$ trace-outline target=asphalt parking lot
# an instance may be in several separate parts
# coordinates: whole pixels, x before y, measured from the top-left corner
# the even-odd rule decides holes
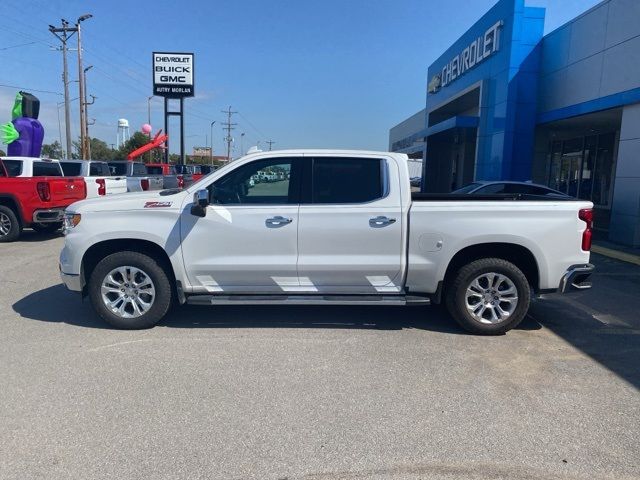
[[[443,478],[498,479],[613,479],[640,478],[640,267],[595,255],[593,259],[598,267],[593,290],[568,297],[550,297],[536,301],[522,326],[502,337],[475,337],[464,333],[437,307],[184,307],[173,311],[158,328],[135,332],[110,330],[96,318],[89,306],[60,285],[56,260],[63,241],[58,235],[44,239],[27,231],[20,242],[0,245],[0,440],[0,478],[5,479],[143,479],[418,479]]]

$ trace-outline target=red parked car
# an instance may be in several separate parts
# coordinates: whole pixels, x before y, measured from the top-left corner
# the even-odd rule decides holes
[[[63,177],[59,163],[53,160],[21,157],[0,158],[0,242],[9,242],[18,239],[24,227],[30,227],[39,232],[53,232],[61,227],[64,216],[64,211],[67,206],[86,197],[86,187],[83,177]]]

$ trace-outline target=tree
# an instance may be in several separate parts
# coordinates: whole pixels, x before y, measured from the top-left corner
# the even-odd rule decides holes
[[[4,150],[0,149],[0,156],[6,156],[6,152]]]
[[[148,143],[150,140],[148,136],[140,132],[135,132],[119,149],[117,152],[117,158],[121,159],[125,159],[128,154]]]
[[[113,160],[115,156],[116,152],[109,147],[107,143],[97,138],[90,138],[90,147],[91,159],[95,160],[108,161]]]
[[[56,159],[63,159],[64,155],[62,147],[58,141],[55,141],[51,144],[44,144],[42,147],[41,153],[43,157],[51,158]]]

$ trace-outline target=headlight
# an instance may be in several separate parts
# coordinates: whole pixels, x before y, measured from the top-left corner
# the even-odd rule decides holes
[[[64,230],[65,232],[74,228],[80,223],[81,219],[81,214],[76,213],[72,212],[65,212],[64,219]]]

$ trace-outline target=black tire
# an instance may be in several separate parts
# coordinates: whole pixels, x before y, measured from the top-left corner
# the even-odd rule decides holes
[[[134,251],[123,251],[109,255],[101,260],[94,269],[88,282],[88,294],[93,307],[100,317],[109,324],[120,329],[142,329],[154,327],[166,314],[172,303],[173,290],[167,273],[161,264],[149,256]],[[155,289],[154,301],[148,311],[141,315],[133,318],[125,318],[111,311],[104,302],[102,298],[102,283],[106,276],[116,268],[128,266],[142,270],[151,280]]]
[[[451,316],[466,330],[472,333],[482,335],[496,335],[503,334],[518,325],[524,318],[528,310],[531,298],[531,290],[528,280],[520,269],[510,262],[497,258],[486,258],[471,262],[456,272],[452,280],[446,288],[445,295],[445,304]],[[498,320],[494,323],[485,323],[472,314],[467,307],[467,290],[475,279],[483,275],[483,274],[495,273],[503,275],[514,284],[517,294],[517,302],[513,311],[504,319]],[[497,304],[508,309],[512,302],[503,303],[499,301],[494,302],[491,297],[496,290],[489,290],[490,286],[481,294],[489,296],[489,301],[485,305],[492,305]],[[479,310],[485,311],[479,303]],[[484,302],[484,297],[477,301]],[[487,308],[493,309],[494,305]]]
[[[4,221],[4,228],[0,229],[0,243],[5,242],[11,242],[18,239],[22,231],[22,227],[14,211],[10,208],[0,204],[0,221]],[[3,232],[6,227],[8,221],[8,229],[5,234]]]
[[[60,229],[62,226],[62,222],[52,222],[48,223],[35,223],[31,225],[31,228],[38,233],[46,234],[53,233]]]

